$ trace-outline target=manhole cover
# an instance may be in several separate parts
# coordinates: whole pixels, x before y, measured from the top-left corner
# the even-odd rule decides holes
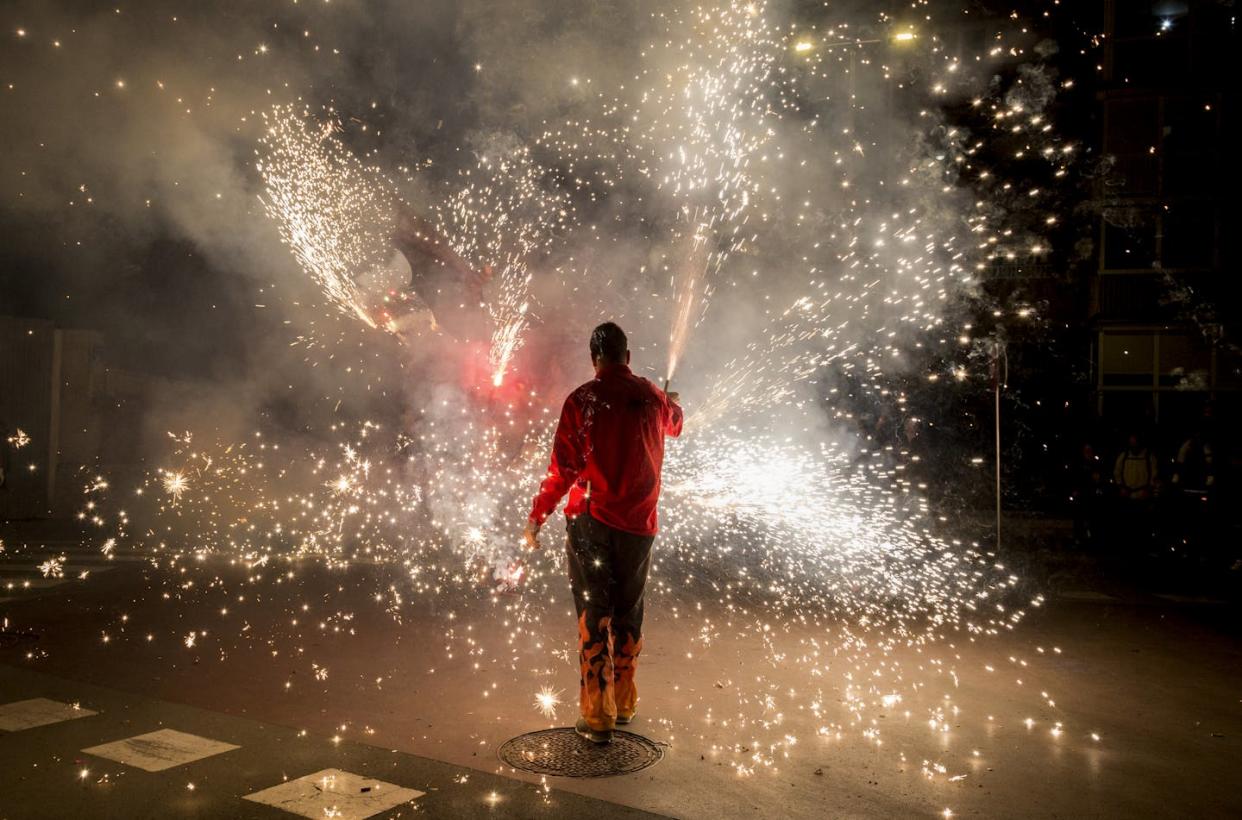
[[[546,775],[583,778],[612,776],[637,772],[658,762],[663,756],[663,751],[655,742],[638,735],[621,731],[614,732],[612,743],[605,746],[597,746],[581,737],[571,728],[556,728],[521,735],[504,743],[498,750],[498,757],[505,764],[517,770]]]

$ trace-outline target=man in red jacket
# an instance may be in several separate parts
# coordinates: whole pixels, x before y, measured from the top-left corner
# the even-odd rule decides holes
[[[620,327],[610,321],[594,329],[589,344],[596,377],[573,391],[565,401],[555,436],[548,472],[534,500],[524,536],[530,548],[539,549],[538,532],[567,491],[568,566],[578,617],[581,675],[579,734],[598,744],[610,743],[614,726],[631,723],[636,707],[635,667],[642,645],[643,600],[657,518],[665,435],[680,436],[684,417],[675,393],[666,393],[631,371],[627,337]]]

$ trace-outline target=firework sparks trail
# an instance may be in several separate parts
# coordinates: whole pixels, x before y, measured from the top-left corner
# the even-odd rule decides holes
[[[782,708],[812,714],[823,737],[849,730],[878,745],[877,713],[928,702],[920,693],[929,674],[957,682],[953,664],[936,657],[932,674],[902,663],[900,649],[929,653],[960,636],[973,641],[1014,629],[1038,596],[1016,604],[1018,580],[984,548],[941,535],[917,487],[893,478],[892,453],[779,438],[770,432],[774,408],[789,410],[799,385],[836,368],[878,386],[922,344],[957,343],[943,325],[944,303],[969,285],[979,267],[1017,247],[998,222],[971,212],[966,229],[950,218],[954,187],[976,148],[962,135],[949,135],[941,159],[899,145],[891,162],[862,165],[863,154],[881,151],[858,130],[828,133],[817,110],[792,126],[780,116],[804,98],[828,99],[823,85],[836,81],[829,51],[814,47],[813,35],[771,29],[758,3],[668,17],[668,39],[651,53],[653,69],[625,99],[604,90],[590,115],[555,124],[534,143],[560,157],[556,181],[522,146],[491,149],[443,184],[444,195],[427,209],[436,230],[474,269],[489,271],[490,375],[502,383],[532,323],[531,277],[574,217],[564,180],[605,193],[623,179],[645,184],[676,217],[654,240],[670,252],[675,301],[667,368],[671,377],[719,279],[732,273],[740,250],[790,244],[804,292],[764,315],[763,328],[713,380],[693,416],[698,431],[668,452],[661,563],[653,572],[653,595],[671,603],[718,601],[735,632],[756,636],[771,666],[794,662],[825,684],[786,694],[760,675],[741,694],[737,725],[769,733],[765,749],[735,758],[739,775],[765,767],[797,741],[779,726]],[[392,613],[414,596],[465,601],[480,582],[510,579],[518,538],[509,525],[529,499],[556,421],[541,395],[501,407],[415,408],[411,432],[397,438],[371,423],[333,427],[338,443],[323,453],[283,453],[263,439],[196,448],[179,439],[181,471],[158,471],[138,488],[151,533],[185,532],[185,543],[150,545],[162,561],[218,552],[256,569],[292,557],[315,556],[332,566],[368,561],[399,567],[401,579],[375,596]],[[267,192],[263,201],[294,255],[334,309],[371,327],[392,329],[359,277],[385,260],[399,185],[354,158],[336,137],[287,106],[269,111],[260,165]],[[562,583],[553,568],[533,562],[521,569],[527,593],[471,617],[495,622],[503,645],[488,649],[511,660],[532,644],[545,656],[543,627],[562,618],[547,592]],[[840,186],[827,193],[777,186],[775,167],[827,156]],[[97,527],[128,523],[127,513],[109,520],[96,498],[106,486],[97,481],[83,516]],[[1049,141],[1038,154],[1053,166],[1067,155],[1040,123],[1029,124],[1032,137]],[[926,706],[929,723],[947,732],[955,706],[940,700]],[[562,693],[545,686],[535,694],[535,709],[553,718]],[[446,618],[445,643],[483,647]],[[710,622],[686,642],[708,647],[723,630]],[[994,118],[1011,129],[1022,113],[999,104]],[[801,95],[791,92],[787,59],[799,59]],[[842,702],[843,722],[834,723],[824,701]],[[928,778],[946,774],[931,763]]]
[[[748,171],[751,156],[767,142],[772,133],[765,120],[767,83],[774,61],[774,40],[768,31],[761,6],[729,6],[717,12],[698,11],[693,42],[705,43],[688,72],[680,93],[688,121],[688,139],[679,139],[676,155],[681,162],[665,176],[674,196],[694,202],[694,228],[686,240],[690,247],[675,274],[675,303],[670,334],[667,379],[671,381],[692,328],[705,315],[711,294],[708,272],[719,271],[742,242],[738,230],[744,222],[743,216],[755,184]],[[725,236],[730,223],[737,223],[732,235],[723,241],[716,236]]]
[[[479,157],[475,167],[460,174],[458,190],[433,206],[436,231],[449,238],[451,248],[474,267],[494,273],[496,280],[486,307],[492,323],[489,351],[489,366],[494,387],[502,383],[529,325],[531,263],[573,220],[573,208],[566,192],[548,186],[549,171],[533,160],[529,148],[505,144]]]
[[[701,298],[700,291],[706,276],[708,263],[707,238],[701,233],[696,233],[690,241],[690,247],[680,267],[681,273],[677,278],[674,316],[670,335],[666,382],[672,379],[688,338],[696,310]]]
[[[944,304],[974,285],[976,272],[994,261],[1043,252],[1041,240],[1004,227],[998,210],[958,197],[977,176],[1000,194],[1007,186],[975,159],[982,144],[961,129],[942,128],[933,157],[924,141],[860,124],[855,75],[861,67],[832,45],[862,45],[846,25],[798,31],[775,30],[766,22],[763,4],[736,4],[714,11],[699,10],[684,19],[668,12],[668,35],[643,52],[662,70],[629,99],[600,92],[597,116],[581,116],[545,132],[538,141],[565,157],[569,170],[608,191],[628,176],[648,180],[680,207],[678,224],[666,237],[676,247],[690,237],[708,237],[707,265],[681,251],[669,266],[675,295],[669,363],[675,369],[691,329],[703,318],[716,280],[739,249],[763,250],[764,234],[778,234],[807,266],[807,293],[796,297],[709,385],[710,395],[694,409],[698,428],[736,412],[761,412],[793,397],[795,383],[812,379],[831,367],[882,382],[891,366],[907,367],[917,335],[943,334]],[[1000,95],[972,101],[987,127],[1042,144],[1020,146],[1019,154],[1040,158],[1055,178],[1063,177],[1074,147],[1061,141],[1043,116],[1025,112],[1021,103]],[[776,188],[768,178],[783,164],[799,172],[817,155],[828,158],[840,185]],[[965,87],[961,58],[936,47],[942,79],[930,88],[933,98]],[[904,49],[917,40],[908,27],[896,27],[891,42]],[[835,114],[849,125],[838,133],[825,127]],[[806,101],[839,98],[845,103],[810,107]],[[890,81],[893,67],[880,64],[877,72]],[[1025,195],[1037,201],[1042,192],[1032,187]],[[918,39],[936,43],[932,33]]]
[[[385,305],[387,294],[401,287],[382,275],[400,199],[397,184],[375,168],[362,165],[335,136],[331,119],[317,128],[291,106],[277,106],[265,114],[266,131],[261,141],[259,169],[265,184],[264,206],[302,267],[318,285],[331,305],[373,327],[396,332],[398,324]],[[476,164],[445,183],[445,197],[429,205],[434,233],[488,285],[485,308],[492,325],[488,358],[493,386],[501,385],[529,325],[531,263],[573,219],[573,208],[567,193],[549,184],[550,172],[532,159],[528,148],[506,144],[478,157]],[[369,288],[358,283],[365,278],[376,279]]]
[[[1018,580],[977,548],[961,549],[932,534],[925,507],[905,508],[896,496],[884,493],[869,469],[853,467],[843,450],[825,443],[818,453],[781,441],[749,437],[692,446],[670,465],[669,496],[676,500],[674,529],[680,543],[726,542],[744,566],[752,563],[764,576],[780,579],[779,594],[772,605],[784,609],[818,612],[817,618],[873,633],[878,644],[889,646],[931,643],[946,629],[992,635],[1019,622],[1024,616],[1019,608],[1000,616],[988,613],[982,602],[1005,599]]]
[[[333,135],[330,122],[315,131],[292,106],[278,106],[264,114],[265,126],[258,169],[265,182],[264,208],[280,229],[281,239],[335,307],[374,328],[379,327],[355,281],[360,273],[382,265],[388,236],[393,232],[392,216],[395,199],[378,175],[365,168]]]
[[[626,158],[633,171],[611,166],[596,172],[602,186],[610,187],[630,173],[650,180],[672,205],[679,223],[666,237],[675,250],[670,276],[673,295],[667,378],[672,377],[692,329],[703,319],[710,302],[714,277],[746,242],[747,213],[760,186],[751,166],[756,156],[773,138],[770,105],[771,77],[785,40],[768,25],[764,3],[732,4],[716,8],[698,7],[684,15],[668,13],[670,39],[650,46],[646,54],[654,65],[669,62],[675,67],[664,73],[664,84],[645,87],[633,101],[600,95],[599,108],[616,122],[602,126],[590,117],[544,133],[538,142],[562,154],[571,171],[589,163],[590,157]]]
[[[888,468],[884,463],[856,465],[843,449],[826,443],[815,452],[790,441],[749,436],[736,430],[716,438],[699,438],[669,455],[661,563],[651,592],[672,604],[717,596],[733,621],[731,631],[756,634],[774,664],[789,655],[784,632],[800,624],[799,650],[817,659],[829,646],[844,670],[868,670],[865,683],[855,683],[848,672],[840,684],[848,717],[871,742],[881,740],[873,716],[898,701],[920,704],[921,678],[902,668],[896,659],[903,649],[929,650],[958,634],[972,640],[1014,629],[1024,618],[1024,608],[1013,605],[1017,579],[982,549],[945,541],[932,532],[925,503],[888,490],[877,478]],[[495,434],[479,430],[486,444],[465,474],[453,468],[463,440],[479,419],[427,422],[423,448],[393,448],[381,428],[368,423],[346,432],[334,455],[294,454],[282,459],[273,444],[225,445],[184,454],[197,477],[178,502],[161,501],[142,518],[176,525],[194,540],[175,550],[161,542],[154,552],[175,563],[183,551],[200,558],[218,552],[256,568],[292,556],[317,556],[330,566],[379,561],[404,568],[407,593],[455,600],[480,583],[490,584],[514,552],[502,518],[527,494],[531,460],[505,458]],[[523,583],[531,592],[501,608],[510,642],[543,641],[543,624],[558,620],[548,592],[561,580],[553,567],[533,565]],[[540,690],[535,707],[554,717],[558,694]],[[694,642],[711,645],[716,629],[708,624]],[[763,696],[764,712],[780,709],[772,695]],[[411,484],[411,475],[428,476],[429,484]],[[771,622],[786,624],[778,634],[769,630]],[[417,525],[430,513],[432,529]],[[807,664],[826,676],[818,660]]]

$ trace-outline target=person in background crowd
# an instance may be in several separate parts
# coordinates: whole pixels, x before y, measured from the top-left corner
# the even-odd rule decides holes
[[[1115,549],[1127,550],[1136,546],[1143,547],[1149,546],[1153,535],[1153,501],[1157,492],[1158,466],[1156,457],[1142,441],[1138,433],[1132,432],[1128,437],[1126,446],[1116,458],[1113,471],[1113,482],[1116,487],[1119,501],[1117,533],[1122,536],[1122,543],[1110,545]]]
[[[1217,488],[1217,473],[1218,469],[1216,435],[1212,406],[1209,402],[1205,407],[1198,427],[1181,445],[1178,451],[1171,480],[1175,488],[1185,493],[1203,496],[1214,496]]]
[[[1080,452],[1080,458],[1076,468],[1071,498],[1074,511],[1074,531],[1075,543],[1081,547],[1095,546],[1099,527],[1099,519],[1108,491],[1102,460],[1090,443],[1084,443]]]
[[[1210,558],[1212,554],[1225,546],[1221,539],[1225,536],[1218,528],[1219,490],[1219,470],[1224,466],[1218,444],[1213,405],[1209,402],[1205,406],[1197,428],[1179,447],[1170,481],[1174,494],[1173,503],[1182,526],[1178,535],[1182,543],[1201,559]]]
[[[1137,433],[1131,433],[1128,437],[1126,448],[1119,454],[1114,464],[1113,479],[1121,498],[1134,502],[1149,502],[1155,495],[1158,468],[1156,458],[1142,442]]]

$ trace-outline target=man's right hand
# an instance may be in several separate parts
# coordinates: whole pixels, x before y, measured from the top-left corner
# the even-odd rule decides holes
[[[679,403],[680,395],[678,392],[667,392],[666,395],[669,401],[675,404]]]
[[[528,520],[524,533],[524,539],[525,545],[528,549],[535,550],[542,549],[538,536],[540,529],[540,525]]]

